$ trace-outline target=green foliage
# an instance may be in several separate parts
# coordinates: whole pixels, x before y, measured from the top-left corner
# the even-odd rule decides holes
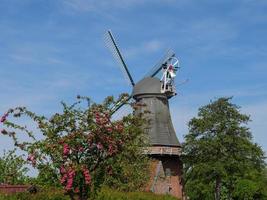
[[[240,199],[242,199],[253,200],[255,195],[259,189],[257,183],[251,180],[245,179],[241,179],[236,182],[236,188],[234,192],[234,196]]]
[[[102,189],[97,198],[95,199],[98,200],[177,200],[177,198],[167,195],[157,195],[153,193],[143,192],[122,192],[114,190],[106,189]]]
[[[112,172],[107,177],[105,183],[105,185],[120,191],[133,191],[142,190],[147,182],[149,177],[148,158],[147,156],[141,154],[141,153],[139,149],[131,155],[126,151],[121,155],[117,156],[110,162],[114,163],[112,164],[113,168]]]
[[[0,159],[0,183],[9,184],[23,184],[28,178],[26,175],[28,168],[25,167],[26,162],[24,160],[22,156],[19,156],[15,154],[15,150],[11,150],[13,151],[4,152],[4,154]]]
[[[267,178],[266,169],[265,167],[265,171],[261,171],[255,170],[252,169],[247,172],[244,177],[236,179],[236,183],[234,193],[233,192],[234,199],[245,199],[249,200],[260,199],[267,199]]]
[[[131,136],[136,139],[129,141],[124,147],[123,151],[115,156],[110,160],[110,165],[112,168],[107,173],[106,179],[104,185],[117,190],[124,191],[134,191],[142,189],[147,182],[149,177],[149,158],[143,153],[143,149],[148,145],[147,141],[143,134],[142,129],[137,129],[132,126],[131,129],[132,129],[129,133],[135,136]],[[143,122],[141,124],[139,120],[139,122],[135,122],[135,124],[139,123],[140,128]]]
[[[264,159],[264,154],[261,148],[256,144],[252,142],[252,136],[248,127],[246,126],[249,121],[249,116],[239,113],[239,107],[230,102],[231,98],[219,98],[219,99],[199,109],[198,116],[193,118],[189,123],[189,132],[185,137],[185,142],[183,145],[183,153],[182,158],[185,165],[185,179],[187,195],[192,199],[215,199],[231,199],[238,199],[255,198],[259,196],[262,200],[264,197],[263,182],[260,178],[265,166]]]
[[[55,167],[52,166],[54,165],[45,164],[42,164],[38,165],[38,172],[39,172],[37,177],[32,179],[31,184],[38,185],[44,187],[60,187],[59,178],[60,175]]]

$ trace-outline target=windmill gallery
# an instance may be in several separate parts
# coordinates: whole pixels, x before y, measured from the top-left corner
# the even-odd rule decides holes
[[[129,98],[121,101],[113,109],[113,113],[123,106],[124,104],[132,98],[137,102],[146,105],[137,109],[135,114],[144,113],[145,118],[149,120],[149,124],[146,128],[146,132],[148,133],[150,145],[151,145],[145,153],[152,158],[150,174],[150,179],[148,184],[146,190],[160,194],[169,194],[180,198],[184,198],[182,179],[181,177],[182,173],[182,164],[180,158],[181,150],[181,146],[177,138],[171,119],[168,100],[169,99],[176,95],[176,91],[174,83],[175,74],[178,68],[178,61],[173,51],[169,50],[163,58],[158,62],[146,76],[136,83],[134,81],[120,51],[111,31],[107,31],[105,35],[105,42],[122,69],[132,86],[132,93]],[[162,74],[161,79],[156,77],[160,71]]]

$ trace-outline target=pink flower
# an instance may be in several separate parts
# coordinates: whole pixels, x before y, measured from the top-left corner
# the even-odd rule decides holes
[[[91,182],[91,177],[88,169],[86,168],[83,169],[83,173],[85,180],[85,182],[88,186]]]
[[[115,152],[115,150],[113,146],[113,145],[110,144],[108,150],[108,154],[111,155]]]
[[[64,188],[67,190],[71,190],[73,183],[73,178],[68,178],[66,187]]]
[[[99,118],[100,116],[99,112],[96,112],[95,114],[95,118]]]
[[[28,158],[26,159],[29,161],[33,161],[35,158],[33,154],[29,154]]]
[[[110,134],[111,133],[113,129],[110,127],[108,127],[107,130]]]
[[[66,172],[66,170],[64,166],[61,166],[60,168],[60,172],[61,174],[65,174]]]
[[[78,149],[79,152],[83,152],[84,150],[84,148],[80,146]]]
[[[74,190],[75,193],[79,193],[79,188],[77,186]]]
[[[3,122],[1,123],[5,122],[7,117],[8,117],[8,113],[6,113],[1,117],[0,122]]]
[[[60,144],[64,144],[64,142],[61,138],[61,141],[60,139],[58,143]]]
[[[63,155],[65,156],[69,155],[70,152],[70,148],[68,144],[63,144]]]
[[[1,133],[5,135],[9,133],[4,129],[3,130],[2,128]]]
[[[66,183],[65,188],[67,191],[72,189],[75,175],[75,170],[71,169],[69,169],[66,174],[64,174],[61,180],[62,185],[63,184]]]
[[[65,174],[61,177],[60,182],[61,184],[65,183],[67,179],[67,174]]]
[[[96,122],[97,124],[101,124],[101,120],[98,118],[96,118]]]
[[[103,145],[100,143],[99,142],[96,146],[98,150],[102,150],[103,149]]]
[[[34,167],[36,164],[36,159],[34,155],[33,154],[29,154],[28,159],[27,157],[27,161],[30,161]]]

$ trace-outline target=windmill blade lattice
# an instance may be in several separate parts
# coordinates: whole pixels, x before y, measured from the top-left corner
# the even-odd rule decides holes
[[[124,75],[127,81],[133,86],[135,85],[135,84],[131,75],[125,62],[119,49],[117,44],[116,43],[111,31],[109,29],[104,35],[104,40],[106,45],[111,52],[114,57],[119,64]]]
[[[123,99],[116,104],[111,110],[111,115],[112,115],[124,105],[133,97],[131,96],[128,97]]]
[[[121,113],[126,107],[120,108],[133,98],[133,101],[143,106],[136,106],[133,110],[133,114],[136,116],[142,115],[148,122],[141,126],[142,129],[147,136],[150,145],[144,149],[142,154],[146,154],[153,159],[153,163],[159,163],[157,168],[163,170],[168,168],[168,174],[162,175],[161,180],[158,180],[153,183],[149,182],[145,188],[151,188],[151,191],[161,194],[166,194],[166,188],[161,186],[167,184],[169,194],[184,200],[183,184],[182,181],[168,181],[173,180],[182,180],[181,176],[183,164],[180,158],[181,152],[181,147],[174,128],[171,117],[169,103],[169,99],[175,96],[176,94],[174,79],[177,75],[175,73],[179,67],[177,58],[175,58],[175,54],[172,50],[167,51],[163,58],[159,60],[159,61],[146,76],[135,84],[132,79],[130,74],[112,34],[109,30],[105,36],[105,40],[107,45],[118,62],[127,78],[133,86],[131,96],[121,96],[119,100],[115,103],[111,109],[112,114],[116,113],[113,119],[118,115],[121,117]],[[149,180],[153,180],[155,174],[158,174],[157,170],[151,168]],[[159,79],[156,75],[162,70],[165,79]]]
[[[161,70],[163,66],[167,64],[167,62],[175,56],[174,50],[173,52],[170,48],[166,53],[158,62],[146,75],[145,77],[152,77],[156,76],[157,73]]]

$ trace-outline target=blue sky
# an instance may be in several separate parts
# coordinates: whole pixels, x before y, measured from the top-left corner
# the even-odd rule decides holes
[[[267,60],[267,1],[263,0],[176,0],[1,0],[0,6],[0,113],[4,113],[9,108],[14,106],[23,105],[40,114],[48,115],[61,109],[59,102],[63,100],[70,103],[74,101],[77,94],[86,95],[92,97],[94,101],[99,102],[107,95],[117,95],[123,92],[131,92],[131,88],[125,80],[119,68],[110,53],[106,48],[103,41],[103,34],[108,28],[112,30],[118,41],[121,49],[135,81],[140,80],[145,73],[152,67],[168,48],[172,48],[176,53],[182,67],[176,80],[177,84],[188,78],[189,82],[178,87],[179,95],[170,100],[170,106],[174,124],[179,140],[183,142],[183,136],[187,131],[187,122],[196,114],[199,107],[208,103],[212,99],[223,96],[234,96],[233,102],[241,106],[241,112],[252,115],[250,125],[255,141],[267,151],[267,139],[266,135],[267,125]],[[0,151],[12,147],[9,139],[1,137],[0,144]]]

